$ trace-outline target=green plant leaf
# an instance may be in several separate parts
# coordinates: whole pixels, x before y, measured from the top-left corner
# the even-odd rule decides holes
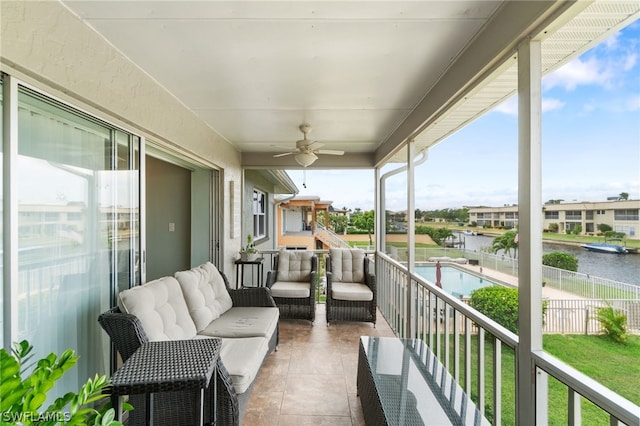
[[[37,411],[42,405],[46,400],[46,393],[42,392],[39,392],[34,394],[30,400],[27,408],[32,411]]]

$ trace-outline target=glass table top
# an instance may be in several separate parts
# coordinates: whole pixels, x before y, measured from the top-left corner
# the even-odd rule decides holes
[[[490,425],[477,409],[475,405],[422,340],[373,337],[362,336],[361,341],[388,424],[392,425],[396,424],[455,425]]]

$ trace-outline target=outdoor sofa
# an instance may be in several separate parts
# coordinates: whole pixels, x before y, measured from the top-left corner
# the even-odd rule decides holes
[[[100,315],[98,321],[110,336],[124,362],[145,342],[220,337],[222,342],[217,372],[217,394],[216,401],[210,387],[205,394],[205,421],[212,423],[211,408],[215,403],[217,414],[217,425],[240,425],[254,380],[264,360],[277,347],[279,311],[267,288],[248,288],[232,290],[225,275],[219,272],[213,264],[208,262],[191,270],[177,272],[173,277],[167,276],[121,292],[118,296],[118,306]],[[185,421],[193,410],[192,394],[184,392],[166,392],[155,395],[154,418],[157,424],[175,425]],[[130,401],[134,409],[129,415],[129,425],[144,424],[144,396],[132,395]]]

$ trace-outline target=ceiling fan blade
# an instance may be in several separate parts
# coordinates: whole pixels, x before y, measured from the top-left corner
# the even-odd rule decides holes
[[[287,152],[285,153],[277,154],[273,155],[274,158],[279,157],[281,157],[294,154],[297,152]]]
[[[337,155],[343,155],[344,153],[344,151],[336,150],[318,150],[317,152],[318,154]]]

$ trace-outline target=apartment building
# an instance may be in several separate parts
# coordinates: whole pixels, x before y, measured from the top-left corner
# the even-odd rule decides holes
[[[578,202],[554,204],[544,204],[543,209],[543,229],[548,230],[556,224],[560,234],[580,227],[582,235],[594,234],[598,233],[598,225],[604,224],[611,226],[614,231],[625,233],[628,238],[638,239],[640,228],[640,200],[609,200],[598,202]],[[518,205],[506,205],[501,207],[469,207],[469,222],[476,222],[478,227],[498,227],[511,229],[516,227],[518,223]]]

